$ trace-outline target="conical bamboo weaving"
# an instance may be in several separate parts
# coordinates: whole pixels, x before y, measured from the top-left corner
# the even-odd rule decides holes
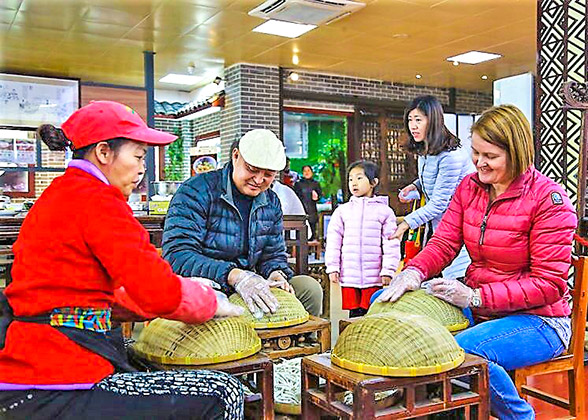
[[[332,352],[332,362],[341,367],[363,373],[388,376],[419,376],[439,373],[458,367],[465,360],[465,353],[458,345],[454,338],[442,325],[428,317],[392,311],[384,314],[372,315],[352,323],[342,332]]]
[[[438,298],[427,293],[425,290],[420,289],[418,290],[405,293],[398,301],[392,303],[388,302],[374,302],[369,309],[367,315],[373,315],[393,311],[397,311],[414,314],[427,316],[435,320],[444,326],[451,332],[463,330],[469,326],[469,322],[460,309]]]
[[[161,319],[156,319],[143,329],[137,341],[134,345],[134,350],[142,357],[148,360],[163,364],[182,365],[201,365],[224,362],[242,359],[258,352],[261,348],[261,340],[252,327],[238,316],[229,318],[213,319],[203,324],[191,325],[176,321]]]
[[[258,319],[254,317],[241,297],[241,296],[235,293],[229,297],[229,301],[234,304],[241,306],[245,308],[242,318],[253,325],[254,329],[273,328],[277,328],[301,324],[305,322],[309,319],[309,315],[295,295],[279,288],[271,288],[272,292],[279,302],[279,307],[276,313],[264,313],[262,317]]]

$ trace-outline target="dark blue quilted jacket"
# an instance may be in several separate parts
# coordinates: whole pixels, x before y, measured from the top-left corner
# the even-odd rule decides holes
[[[282,270],[290,279],[292,272],[288,265],[283,234],[282,212],[278,196],[271,190],[266,190],[253,200],[250,216],[249,229],[249,237],[245,238],[241,229],[241,217],[233,201],[231,184],[232,164],[228,163],[223,169],[194,176],[182,184],[175,194],[170,204],[166,219],[162,242],[163,256],[171,265],[175,273],[186,277],[195,276],[210,278],[221,284],[227,292],[226,280],[229,272],[235,267],[254,271],[266,278],[273,270]],[[249,242],[249,252],[244,256],[245,240]]]

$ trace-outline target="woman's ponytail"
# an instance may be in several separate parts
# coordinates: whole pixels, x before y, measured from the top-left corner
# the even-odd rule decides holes
[[[37,136],[47,145],[50,150],[55,151],[65,151],[68,147],[71,148],[71,142],[65,135],[62,130],[52,125],[48,124],[45,124],[40,126],[37,130]]]

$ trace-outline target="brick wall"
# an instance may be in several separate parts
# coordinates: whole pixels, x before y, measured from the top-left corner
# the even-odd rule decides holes
[[[199,136],[201,136],[216,131],[220,131],[221,121],[221,112],[217,112],[192,120],[192,128],[195,141]]]
[[[300,76],[299,80],[295,82],[289,79],[287,73],[283,74],[283,85],[285,90],[300,92],[322,93],[343,96],[348,96],[352,98],[379,99],[393,101],[400,101],[407,102],[420,95],[432,95],[437,97],[444,106],[448,106],[450,102],[450,89],[446,88],[400,84],[387,81],[365,79],[346,76],[305,72],[298,72]],[[456,113],[479,113],[492,105],[492,93],[460,90],[456,89]]]
[[[267,67],[240,63],[229,67],[225,71],[225,107],[221,114],[221,162],[227,162],[229,155],[230,144],[246,132],[252,129],[261,128],[267,128],[279,134],[279,69],[275,67]]]

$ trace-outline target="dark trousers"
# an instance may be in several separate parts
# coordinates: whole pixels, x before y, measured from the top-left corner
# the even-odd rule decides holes
[[[205,371],[162,371],[160,372],[115,374],[106,378],[89,390],[71,390],[67,391],[45,390],[0,391],[0,419],[44,420],[49,419],[69,420],[88,419],[212,419],[241,419],[243,415],[243,393],[241,385],[237,379],[221,372]]]

